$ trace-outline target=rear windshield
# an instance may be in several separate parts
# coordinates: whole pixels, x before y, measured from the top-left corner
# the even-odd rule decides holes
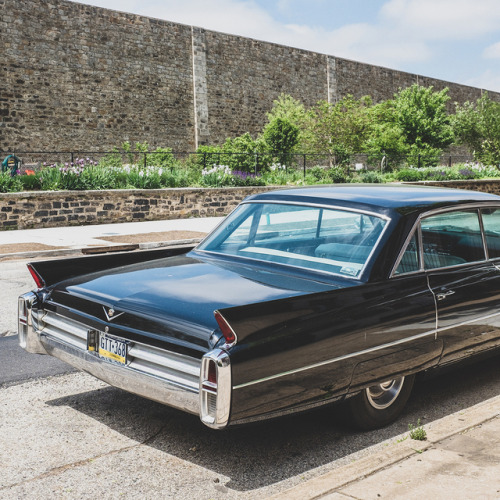
[[[264,261],[327,272],[349,277],[359,277],[387,222],[381,217],[346,210],[294,205],[265,203],[248,203],[241,205],[205,240],[198,246],[197,250]]]

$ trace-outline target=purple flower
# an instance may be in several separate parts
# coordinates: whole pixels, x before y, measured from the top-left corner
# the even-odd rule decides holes
[[[474,177],[474,173],[471,169],[467,168],[463,169],[462,168],[459,172],[461,176],[466,177]]]

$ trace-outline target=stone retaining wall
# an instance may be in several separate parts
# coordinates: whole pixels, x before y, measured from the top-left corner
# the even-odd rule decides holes
[[[412,184],[452,188],[484,192],[493,194],[500,195],[500,179],[485,179],[483,180],[475,180],[453,181],[430,181],[411,183]]]
[[[231,211],[246,197],[252,194],[273,189],[276,187],[245,187],[243,188],[188,188],[145,190],[75,191],[35,192],[10,193],[0,194],[0,230],[97,224],[149,220],[174,219],[194,217],[221,216],[227,215]],[[418,184],[482,191],[500,195],[500,180],[493,180],[423,182]]]
[[[178,189],[135,190],[83,191],[29,192],[0,194],[0,230],[96,224],[150,220],[173,219],[195,217],[222,216],[227,214],[239,204],[242,199],[257,192],[272,189],[265,187],[246,187],[242,188],[207,189],[203,188]]]

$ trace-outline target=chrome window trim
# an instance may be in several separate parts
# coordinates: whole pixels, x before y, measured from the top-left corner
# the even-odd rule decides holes
[[[354,357],[379,351],[383,349],[401,345],[408,342],[431,336],[433,336],[436,341],[438,333],[459,327],[469,324],[473,324],[500,315],[500,311],[457,324],[439,328],[435,328],[426,332],[410,337],[398,340],[381,345],[375,346],[371,348],[351,353],[310,365],[279,373],[258,379],[233,386],[233,390],[239,389],[265,382],[286,376],[291,375],[337,362],[352,358]]]
[[[357,208],[347,207],[340,205],[333,205],[320,203],[308,202],[303,202],[283,200],[249,200],[247,201],[243,201],[240,205],[249,204],[275,204],[308,207],[329,209],[336,210],[346,211],[354,213],[358,213],[373,216],[384,219],[391,222],[391,217],[385,214],[379,212],[361,209]]]
[[[356,281],[360,281],[362,275],[364,271],[364,266],[360,273],[360,275],[355,277],[349,275],[345,275],[323,270],[314,269],[295,265],[276,262],[270,261],[263,261],[255,258],[237,255],[223,254],[215,252],[204,250],[196,250],[196,252],[201,254],[205,254],[212,257],[227,257],[235,259],[252,262],[261,263],[265,263],[288,268],[296,269],[317,274],[330,276],[334,276]],[[367,259],[367,260],[371,257],[371,253]]]
[[[387,221],[379,236],[373,245],[371,250],[364,263],[359,275],[355,276],[351,276],[338,273],[290,264],[272,262],[272,264],[282,266],[294,268],[324,275],[336,276],[355,281],[362,281],[366,272],[367,265],[372,258],[375,251],[388,229],[392,220],[388,215],[370,211],[337,205],[332,205],[316,203],[273,200],[250,200],[242,202],[239,206],[249,204],[272,204],[296,206],[307,208],[318,208],[344,211],[357,214],[372,216]],[[195,247],[194,251],[200,253],[204,253],[211,256],[221,256],[257,262],[264,262],[258,259],[237,255],[224,254]]]
[[[485,255],[486,261],[490,261],[489,254],[484,226],[482,211],[479,207],[477,210],[478,211],[478,215],[481,233],[483,244],[483,248]]]
[[[496,207],[500,209],[500,202],[477,202],[479,203],[463,204],[457,205],[453,207],[446,207],[427,211],[419,214],[410,232],[401,249],[389,275],[389,279],[401,277],[428,271],[436,271],[446,269],[454,269],[482,262],[490,262],[495,259],[490,259],[488,254],[481,209],[492,207]],[[423,255],[423,247],[421,225],[421,220],[430,216],[437,215],[443,213],[464,210],[464,209],[477,210],[483,244],[483,251],[486,259],[455,265],[425,270],[424,266]],[[417,271],[413,271],[406,273],[394,274],[410,241],[415,231],[418,231],[419,243],[420,269]]]

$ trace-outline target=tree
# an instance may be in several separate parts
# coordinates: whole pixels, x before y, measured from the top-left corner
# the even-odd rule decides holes
[[[265,142],[274,155],[276,155],[280,164],[288,166],[292,164],[294,150],[298,143],[300,131],[299,127],[287,119],[279,117],[274,117],[266,126],[263,131],[263,138]]]
[[[447,87],[439,92],[434,91],[432,87],[423,87],[415,84],[400,91],[394,97],[394,122],[400,129],[408,149],[408,153],[413,157],[420,155],[427,158],[427,163],[435,163],[444,148],[452,144],[454,138],[449,116],[446,109],[446,104],[449,100]]]
[[[415,84],[396,93],[394,99],[383,102],[372,107],[369,112],[370,116],[371,129],[370,136],[366,143],[366,150],[370,153],[370,157],[379,161],[385,155],[394,162],[398,163],[404,158],[411,164],[431,165],[436,164],[444,148],[452,144],[454,136],[449,115],[446,108],[446,104],[449,100],[447,88],[435,93],[432,87],[423,87]]]
[[[456,113],[452,121],[457,143],[466,145],[473,153],[476,160],[481,161],[482,163],[500,166],[500,103],[492,101],[486,93],[474,103],[467,102],[462,105],[456,104]]]
[[[351,154],[362,150],[370,132],[370,126],[368,110],[371,105],[371,100],[367,95],[357,101],[353,96],[349,95],[340,101],[334,104],[323,101],[319,101],[315,107],[309,112],[308,132],[308,150],[322,154],[327,152],[331,163],[336,165],[347,162]]]
[[[368,162],[372,164],[381,164],[383,158],[386,157],[386,163],[389,168],[400,163],[408,155],[408,147],[400,127],[396,122],[395,117],[395,108],[393,100],[388,100],[371,107],[369,110],[370,134],[365,144],[365,149],[368,154]]]
[[[304,105],[298,100],[287,94],[283,93],[277,99],[273,101],[273,106],[270,112],[267,113],[268,125],[277,118],[283,119],[296,126],[299,130],[299,134],[297,140],[297,148],[304,152],[306,149],[308,129],[307,126],[309,120],[308,113]]]

